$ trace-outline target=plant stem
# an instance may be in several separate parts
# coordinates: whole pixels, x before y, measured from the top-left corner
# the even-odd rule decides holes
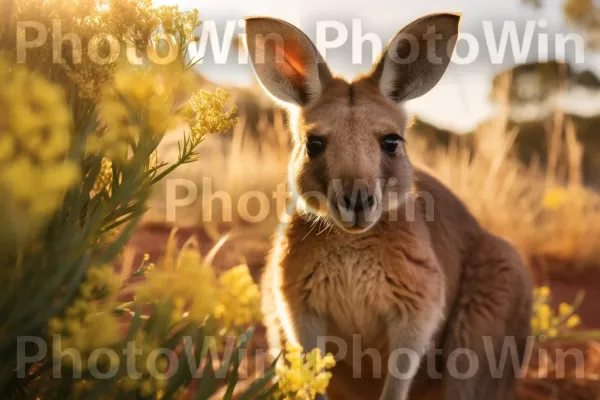
[[[588,331],[575,332],[571,334],[563,336],[556,336],[548,338],[548,341],[567,341],[590,340],[600,340],[600,330],[590,330]]]

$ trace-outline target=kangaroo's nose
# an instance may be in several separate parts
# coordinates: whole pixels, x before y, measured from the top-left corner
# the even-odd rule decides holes
[[[359,188],[361,189],[351,192],[353,193],[348,192],[342,193],[339,204],[348,211],[353,211],[357,213],[363,211],[371,209],[374,203],[374,197],[367,188]]]

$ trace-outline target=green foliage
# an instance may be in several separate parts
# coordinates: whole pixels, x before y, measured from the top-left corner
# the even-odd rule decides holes
[[[86,44],[97,32],[109,32],[122,41],[139,45],[142,39],[151,40],[156,32],[171,34],[180,49],[193,38],[193,31],[199,24],[196,12],[183,13],[172,7],[153,9],[147,0],[110,0],[104,10],[97,9],[95,1],[32,0],[5,4],[13,16],[0,32],[0,106],[4,111],[0,119],[0,213],[5,223],[0,229],[0,359],[0,398],[52,399],[178,399],[193,380],[199,381],[195,399],[206,399],[224,385],[229,399],[240,378],[239,370],[251,332],[241,335],[250,323],[236,327],[235,345],[219,368],[214,370],[212,351],[221,350],[221,343],[205,346],[209,338],[226,339],[218,334],[218,320],[209,313],[188,315],[186,308],[193,299],[174,296],[138,299],[121,254],[145,211],[150,188],[179,166],[196,160],[196,150],[206,134],[229,129],[236,121],[232,109],[226,109],[226,92],[188,94],[187,68],[194,64],[186,59],[184,49],[169,67],[153,65],[146,56],[143,66],[72,64],[73,54],[67,52],[61,64],[50,59],[51,43],[31,51],[26,65],[16,65],[15,23],[23,18],[48,24],[52,18],[64,21],[63,33],[76,32]],[[178,255],[170,242],[171,253],[155,265],[146,263],[136,272],[139,276],[162,271],[209,271],[192,245]],[[182,142],[178,160],[171,164],[156,163],[156,150],[167,129],[186,119],[191,129]],[[142,352],[137,361],[141,376],[133,377],[125,367],[130,360],[124,351],[131,342]],[[270,386],[274,371],[272,365],[265,376],[253,383],[250,389],[255,394]],[[183,93],[192,97],[191,107],[182,112],[174,107],[174,97]],[[75,349],[82,360],[52,356],[63,348]],[[184,282],[198,287],[198,298],[205,295],[211,282]],[[156,352],[157,348],[175,356],[174,360]],[[113,374],[102,375],[116,365],[121,367]],[[221,298],[228,288],[219,286]],[[124,272],[114,272],[117,264]]]

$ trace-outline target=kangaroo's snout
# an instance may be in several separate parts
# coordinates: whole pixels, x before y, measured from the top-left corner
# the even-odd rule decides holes
[[[341,184],[334,184],[330,193],[330,213],[333,217],[343,229],[353,232],[361,232],[371,227],[379,218],[381,213],[379,209],[380,203],[375,186],[360,180],[349,180]]]
[[[344,211],[351,211],[357,213],[364,211],[369,211],[373,206],[375,202],[375,198],[368,187],[362,187],[355,191],[347,190],[342,191],[338,196],[338,201],[337,205]]]

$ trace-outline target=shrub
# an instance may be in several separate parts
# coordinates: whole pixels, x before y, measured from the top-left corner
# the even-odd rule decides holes
[[[228,94],[221,90],[192,93],[188,69],[194,65],[185,51],[200,23],[197,11],[181,12],[175,7],[153,8],[148,0],[110,0],[99,5],[95,0],[28,0],[9,3],[0,35],[0,210],[3,225],[0,229],[0,261],[4,269],[0,275],[0,352],[3,362],[0,368],[0,398],[148,399],[181,397],[200,371],[193,397],[204,400],[224,385],[226,398],[231,398],[240,378],[240,366],[252,331],[247,329],[258,320],[258,290],[244,264],[216,277],[208,259],[202,257],[193,241],[178,249],[172,236],[166,256],[152,264],[147,256],[134,272],[120,254],[145,211],[150,188],[182,165],[196,160],[196,149],[207,134],[226,131],[235,124],[234,108],[227,109]],[[157,162],[156,149],[166,131],[183,120],[190,128],[179,144],[179,158],[173,163]],[[51,41],[24,51],[17,42],[31,39],[30,32],[18,28],[25,21],[42,35],[45,29],[75,35],[80,40]],[[243,398],[265,397],[276,391],[274,363],[249,384]],[[97,56],[110,54],[111,43],[129,47],[139,64],[113,60],[104,64],[80,49],[97,48]],[[172,49],[177,53],[168,65],[153,62],[161,51]],[[224,351],[225,360],[216,370],[212,362]],[[180,98],[191,98],[187,106],[179,107]]]

